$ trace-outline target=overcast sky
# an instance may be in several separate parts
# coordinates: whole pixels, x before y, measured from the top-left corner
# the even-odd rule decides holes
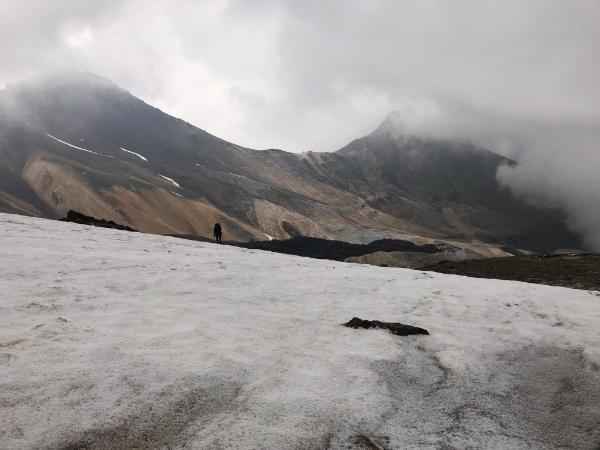
[[[420,132],[471,139],[523,161],[517,170],[505,171],[498,176],[521,194],[566,208],[585,197],[585,207],[600,210],[599,158],[600,114],[600,0],[565,0],[447,0],[227,1],[106,0],[100,1],[63,0],[26,1],[0,0],[0,85],[53,70],[89,70],[109,78],[145,101],[227,140],[253,148],[280,148],[291,151],[334,150],[375,128],[391,110],[399,110],[404,126]],[[597,244],[600,248],[600,212],[573,224],[591,234],[598,229]],[[558,194],[546,199],[548,188]]]

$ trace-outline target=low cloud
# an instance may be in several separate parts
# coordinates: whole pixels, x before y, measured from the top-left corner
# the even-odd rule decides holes
[[[517,120],[507,115],[491,114],[471,109],[458,103],[417,100],[392,114],[392,129],[400,135],[411,134],[429,138],[465,141],[490,150],[513,160],[516,164],[500,166],[497,175],[498,182],[509,188],[513,194],[538,207],[564,210],[569,228],[584,238],[584,244],[589,250],[600,251],[600,129],[590,126],[565,122],[558,122]]]
[[[509,187],[516,195],[521,196],[532,204],[561,209],[566,213],[568,224],[573,231],[583,236],[587,248],[600,252],[600,153],[597,140],[588,146],[575,139],[573,142],[562,145],[547,144],[542,147],[531,146],[518,160],[518,165],[511,167],[501,167],[497,175],[498,181]]]

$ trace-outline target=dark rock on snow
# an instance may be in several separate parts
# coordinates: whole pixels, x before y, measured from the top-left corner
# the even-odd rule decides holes
[[[93,217],[85,215],[76,211],[69,210],[66,217],[59,220],[66,222],[70,222],[100,227],[129,231],[135,232],[136,230],[128,226],[118,224],[113,221],[109,221],[102,219],[97,219]]]
[[[367,329],[369,328],[388,329],[394,334],[401,336],[416,335],[420,334],[429,335],[429,332],[425,329],[399,323],[383,322],[375,320],[365,320],[355,317],[343,325],[354,329],[361,328]]]

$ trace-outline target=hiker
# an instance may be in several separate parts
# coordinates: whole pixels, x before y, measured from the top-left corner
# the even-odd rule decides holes
[[[214,226],[214,237],[217,243],[221,243],[222,233],[222,229],[220,224],[218,223],[217,222]]]

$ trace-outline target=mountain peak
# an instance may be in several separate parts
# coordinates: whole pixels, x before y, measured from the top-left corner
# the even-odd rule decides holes
[[[446,130],[448,123],[440,113],[434,109],[427,106],[413,105],[404,105],[401,109],[392,111],[387,115],[376,131],[376,133],[386,135],[398,141],[406,141],[413,138],[429,141],[433,140],[444,139],[444,134],[448,134],[449,138],[453,133],[444,133],[441,131]]]
[[[97,85],[101,85],[107,87],[111,87],[118,88],[118,86],[111,80],[105,77],[96,74],[90,71],[84,71],[84,72],[72,74],[72,80],[77,81],[84,83],[89,83]]]
[[[394,110],[388,114],[378,127],[373,133],[377,135],[390,137],[397,141],[405,142],[411,137],[415,137],[414,127],[410,126],[406,119],[406,115],[397,110]]]
[[[401,114],[399,110],[394,110],[392,111],[385,116],[384,122],[392,121],[396,121],[401,119]]]
[[[113,82],[107,78],[99,76],[89,71],[82,72],[68,72],[56,73],[49,75],[34,77],[30,79],[7,85],[7,91],[15,92],[22,91],[33,91],[37,92],[58,89],[67,89],[75,87],[90,89],[106,88],[115,89],[121,89]]]

